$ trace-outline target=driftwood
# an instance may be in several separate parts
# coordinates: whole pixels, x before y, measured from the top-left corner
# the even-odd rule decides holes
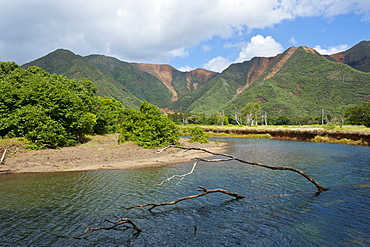
[[[240,159],[228,154],[218,153],[212,152],[208,150],[200,148],[192,148],[182,147],[174,145],[170,145],[160,150],[156,153],[160,153],[169,148],[176,148],[185,150],[189,151],[190,150],[202,151],[216,156],[222,156],[227,158],[225,159],[211,159],[195,158],[196,161],[192,169],[189,173],[181,175],[175,175],[162,181],[159,185],[161,185],[166,181],[168,181],[176,177],[181,177],[181,178],[180,182],[185,176],[189,175],[194,171],[195,167],[199,161],[209,162],[213,162],[232,161],[232,160],[251,165],[258,166],[274,170],[287,170],[295,172],[303,176],[304,177],[316,186],[318,194],[319,193],[329,189],[323,187],[316,181],[307,174],[304,172],[298,169],[290,167],[279,167],[271,166],[253,162],[250,162]]]
[[[78,222],[85,227],[85,230],[80,234],[76,236],[72,236],[71,238],[81,239],[85,239],[90,236],[91,236],[94,231],[105,230],[112,230],[112,229],[116,230],[122,228],[132,228],[138,232],[139,232],[143,231],[131,220],[126,218],[121,218],[115,215],[112,215],[117,218],[117,221],[113,221],[105,218],[103,222],[108,222],[112,224],[111,226],[94,228],[86,226],[83,222]],[[65,237],[69,238],[70,236],[61,235],[53,234],[59,237]]]
[[[1,165],[4,161],[6,153],[8,150],[9,149],[5,149],[2,155],[0,162]]]
[[[140,205],[136,205],[129,207],[122,207],[128,210],[133,208],[140,207],[140,208],[143,207],[151,206],[147,209],[150,211],[156,207],[161,206],[169,205],[173,205],[179,202],[184,200],[191,199],[203,196],[211,193],[215,193],[217,192],[226,194],[234,197],[238,199],[244,198],[245,197],[236,193],[230,192],[226,190],[222,189],[218,189],[208,190],[201,186],[197,186],[201,189],[198,189],[198,191],[203,191],[202,193],[195,195],[184,197],[171,202],[159,203],[158,204],[152,203]]]

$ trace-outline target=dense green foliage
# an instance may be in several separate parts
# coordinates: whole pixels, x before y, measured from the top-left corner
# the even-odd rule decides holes
[[[191,134],[190,142],[194,143],[195,142],[203,143],[207,143],[209,142],[207,137],[205,133],[202,128],[199,127],[189,128],[190,136]]]
[[[102,133],[106,133],[112,131],[117,117],[111,110],[112,106],[118,108],[122,105],[114,99],[100,98],[94,96],[96,89],[89,80],[85,79],[77,80],[70,80],[63,76],[54,74],[50,74],[37,67],[30,67],[26,70],[21,68],[16,64],[7,62],[8,63],[0,63],[0,136],[5,138],[20,137],[24,137],[29,140],[32,148],[54,147],[74,145],[76,142],[81,141],[86,134],[91,134],[95,131]]]
[[[94,128],[94,133],[97,134],[115,133],[117,130],[117,125],[120,121],[124,111],[122,104],[122,103],[110,97],[96,97],[98,98],[100,102],[99,106],[96,107],[96,110],[97,122]]]
[[[173,144],[178,144],[179,138],[179,127],[170,119],[167,116],[163,115],[159,108],[146,102],[141,103],[139,111],[132,109],[126,109],[123,117],[119,126],[119,134],[120,132],[119,142],[123,143],[128,141],[132,141],[145,148],[152,148],[161,147]]]
[[[358,125],[363,125],[367,127],[370,127],[370,102],[366,102],[368,103],[364,103],[362,107],[355,107],[351,108],[346,111],[346,116],[351,124]]]

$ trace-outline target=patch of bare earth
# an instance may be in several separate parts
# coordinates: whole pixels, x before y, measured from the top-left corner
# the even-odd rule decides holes
[[[118,135],[93,136],[87,143],[72,147],[68,147],[57,149],[48,149],[31,151],[22,149],[7,151],[4,161],[0,166],[0,171],[9,171],[8,173],[54,172],[65,171],[73,171],[121,169],[135,168],[171,164],[189,161],[196,157],[206,157],[211,155],[200,151],[185,151],[178,149],[171,148],[157,155],[157,149],[145,149],[140,147],[133,143],[117,144],[118,139]],[[211,142],[209,144],[193,143],[189,143],[188,139],[183,138],[179,141],[186,147],[197,147],[220,153],[226,152],[227,143]],[[0,147],[1,153],[4,152],[5,147]]]

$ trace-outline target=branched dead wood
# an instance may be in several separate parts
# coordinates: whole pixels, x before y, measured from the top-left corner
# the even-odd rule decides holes
[[[181,181],[187,176],[192,174],[195,169],[196,166],[199,161],[198,159],[194,164],[190,172],[185,174],[179,175],[174,175],[164,180],[160,183],[158,184],[154,184],[157,186],[161,186],[164,182],[169,181],[176,177],[181,178],[177,184],[177,185],[180,184]]]
[[[121,218],[115,215],[112,215],[117,218],[117,221],[113,221],[105,218],[103,222],[108,222],[112,224],[111,226],[107,226],[107,227],[104,226],[95,228],[89,227],[81,222],[78,222],[86,228],[83,232],[76,236],[72,236],[71,238],[81,239],[85,239],[92,235],[93,231],[106,230],[112,230],[112,229],[116,230],[122,228],[132,228],[138,232],[139,232],[143,231],[131,220],[126,218]],[[69,236],[61,235],[53,234],[59,237],[71,237]]]
[[[290,167],[279,167],[271,166],[253,162],[250,162],[240,159],[228,154],[218,153],[212,152],[208,150],[200,148],[194,148],[182,147],[174,145],[170,145],[160,150],[156,153],[160,153],[164,151],[169,148],[176,148],[185,150],[190,151],[188,150],[193,150],[205,152],[216,156],[222,156],[227,158],[225,159],[212,159],[194,158],[197,160],[194,166],[193,167],[192,171],[187,174],[181,175],[175,175],[162,181],[159,185],[163,184],[166,181],[168,181],[175,177],[179,177],[183,178],[180,181],[186,176],[191,174],[194,170],[195,166],[196,165],[198,161],[211,162],[230,161],[234,160],[242,163],[251,165],[258,166],[274,170],[287,170],[295,172],[301,175],[316,186],[318,194],[319,193],[329,189],[323,187],[316,181],[314,179],[304,172],[298,169]]]
[[[191,199],[199,197],[212,193],[217,193],[217,192],[226,194],[234,197],[238,199],[244,198],[245,197],[241,195],[236,193],[230,192],[226,190],[222,189],[218,189],[208,190],[205,188],[201,186],[197,186],[201,189],[198,189],[198,191],[203,191],[202,193],[195,195],[184,197],[171,202],[159,203],[158,204],[152,203],[140,205],[136,205],[129,207],[122,207],[128,210],[133,208],[140,207],[140,208],[143,207],[151,206],[147,209],[150,211],[156,207],[161,206],[169,205],[173,205],[179,202],[184,200]]]

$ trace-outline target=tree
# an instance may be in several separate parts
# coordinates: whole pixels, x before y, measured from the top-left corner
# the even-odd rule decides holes
[[[188,114],[187,123],[192,124],[203,124],[207,123],[207,119],[204,113],[200,113],[196,114],[194,113],[190,113],[192,114]]]
[[[241,111],[234,106],[233,118],[238,125],[241,125],[242,123]]]
[[[152,105],[145,101],[146,102],[141,103],[139,111],[131,109],[125,109],[123,117],[119,125],[119,134],[120,132],[119,142],[123,143],[128,141],[132,141],[145,148],[155,148],[178,143],[180,134],[179,133],[179,127],[171,120],[166,116],[163,115],[158,107]]]
[[[204,143],[208,143],[208,140],[206,135],[202,128],[198,127],[194,127],[196,128],[190,128],[189,132],[190,132],[191,137],[190,142],[197,142]]]
[[[93,133],[97,121],[96,110],[100,103],[94,95],[96,91],[95,87],[88,79],[76,80],[70,80],[61,75],[50,74],[38,67],[34,66],[30,67],[26,70],[21,68],[15,63],[0,63],[0,106],[0,137],[26,137],[31,143],[33,148],[53,147],[74,145],[77,141],[82,141],[84,135]]]
[[[363,125],[367,127],[370,127],[370,102],[364,102],[362,107],[354,107],[347,109],[345,116],[351,124],[358,125]]]
[[[276,125],[289,125],[290,123],[290,119],[288,117],[284,116],[280,116],[276,119],[275,124]]]
[[[99,101],[100,104],[96,107],[95,113],[97,117],[96,124],[94,128],[94,133],[99,134],[115,133],[117,125],[124,111],[122,103],[110,97],[97,97]]]
[[[244,116],[245,116],[247,125],[251,126],[252,125],[257,125],[258,121],[258,115],[260,111],[261,108],[259,103],[247,103],[247,104],[241,111]]]

